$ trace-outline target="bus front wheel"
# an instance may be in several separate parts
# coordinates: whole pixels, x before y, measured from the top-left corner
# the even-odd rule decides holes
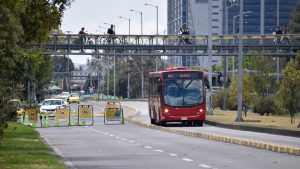
[[[152,119],[151,117],[151,124],[155,124],[155,119]]]
[[[201,120],[197,120],[199,121],[195,121],[195,125],[199,126],[203,126],[203,121]]]

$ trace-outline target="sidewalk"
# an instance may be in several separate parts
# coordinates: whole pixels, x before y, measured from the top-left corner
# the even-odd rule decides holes
[[[236,139],[251,140],[266,143],[272,145],[277,145],[281,146],[292,147],[298,149],[300,149],[300,138],[295,137],[285,136],[256,132],[237,130],[228,129],[216,127],[208,125],[204,125],[204,127],[166,127],[169,128],[179,129],[181,130],[195,132],[199,132],[199,133],[203,132],[216,135],[223,136]],[[140,111],[140,115],[135,117],[134,119],[150,125],[150,121],[148,113],[148,103],[146,102],[124,102],[123,104],[127,106],[132,107]]]

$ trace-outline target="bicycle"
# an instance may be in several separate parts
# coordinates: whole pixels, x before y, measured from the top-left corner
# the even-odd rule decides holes
[[[120,38],[112,36],[113,37],[110,36],[108,37],[104,37],[100,38],[100,44],[106,45],[113,44],[121,44],[121,42]]]

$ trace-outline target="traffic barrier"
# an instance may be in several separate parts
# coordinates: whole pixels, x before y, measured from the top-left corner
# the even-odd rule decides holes
[[[70,107],[68,106],[58,106],[56,109],[55,113],[55,117],[56,121],[54,123],[56,124],[53,126],[70,126]]]
[[[25,114],[24,123],[22,124],[26,125],[29,125],[28,118],[28,113],[26,111]]]
[[[45,115],[45,127],[50,127],[49,116],[49,114],[47,112]]]
[[[38,110],[36,108],[32,107],[31,108],[25,109],[25,112],[27,115],[29,125],[33,127],[37,127],[38,119]],[[25,118],[26,120],[26,117]]]
[[[76,126],[80,125],[79,124],[78,113],[75,117],[73,125]]]
[[[94,124],[94,120],[93,107],[92,105],[79,105],[78,108],[77,124],[82,125],[92,125]]]
[[[58,118],[59,117],[55,116],[54,126],[57,127],[59,126]]]
[[[104,124],[108,124],[108,122],[112,122],[116,121],[119,123],[109,123],[112,124],[126,124],[124,123],[124,119],[123,108],[121,106],[120,102],[107,102],[105,107],[104,116]]]

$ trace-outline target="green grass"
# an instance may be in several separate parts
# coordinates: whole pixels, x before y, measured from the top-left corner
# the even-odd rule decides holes
[[[234,111],[223,111],[219,109],[214,110],[214,115],[209,115],[207,116],[207,120],[223,123],[230,124],[234,124],[251,126],[264,127],[280,129],[286,129],[291,130],[300,131],[300,128],[297,128],[298,124],[300,120],[299,114],[295,115],[295,123],[293,124],[290,123],[290,117],[288,116],[279,116],[270,114],[269,116],[262,116],[256,113],[247,113],[247,117],[243,116],[243,119],[247,121],[245,122],[235,122],[236,117],[238,112]]]
[[[53,152],[49,150],[48,146],[43,142],[39,135],[37,131],[30,127],[23,125],[19,123],[9,123],[9,127],[4,130],[4,137],[0,149],[0,168],[3,169],[61,169],[65,169],[67,168],[57,156]]]

